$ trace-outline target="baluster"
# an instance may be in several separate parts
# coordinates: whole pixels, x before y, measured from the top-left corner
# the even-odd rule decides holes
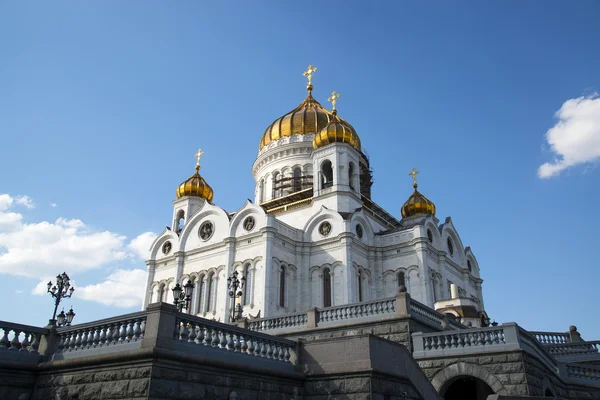
[[[225,333],[224,337],[226,335],[228,339],[226,343],[226,349],[229,351],[233,351],[234,349],[234,341],[233,336],[234,336],[232,332],[225,332]]]
[[[255,348],[254,345],[254,341],[252,337],[250,337],[246,340],[248,340],[248,344],[247,348],[249,356],[250,355],[254,355]]]
[[[228,345],[227,336],[227,332],[223,330],[219,333],[221,333],[221,338],[219,345],[219,347],[223,349],[227,349],[227,343]]]
[[[424,340],[424,348],[427,350],[431,350],[431,338],[427,337],[422,339]]]
[[[201,345],[205,345],[204,341],[205,337],[204,332],[205,329],[204,326],[200,325],[198,325],[198,333],[196,339],[196,343],[197,343]]]
[[[0,340],[0,349],[8,349],[10,344],[8,337],[8,328],[4,328],[3,326],[2,331],[3,329],[3,335],[1,339]]]
[[[452,337],[452,347],[454,348],[458,348],[459,344],[459,335],[455,334],[453,334]]]
[[[207,346],[211,346],[212,340],[211,331],[212,333],[212,328],[209,326],[207,326],[206,329],[206,334],[204,338],[204,345]]]
[[[219,347],[220,340],[219,335],[219,330],[215,328],[213,328],[212,341],[211,343],[212,347]]]
[[[80,350],[80,349],[82,345],[82,331],[76,331],[75,334],[76,335],[75,344],[73,350]]]
[[[96,327],[98,328],[93,328],[93,329],[90,335],[91,343],[92,344],[94,348],[99,346],[100,340],[101,327]],[[93,333],[93,337],[92,335]]]
[[[24,332],[24,338],[22,342],[21,343],[21,347],[19,351],[24,352],[29,352],[29,350],[28,348],[30,343],[29,340],[29,336],[30,334],[26,332]]]
[[[119,343],[123,343],[126,339],[127,335],[127,324],[125,323],[120,323],[119,339],[118,340]]]
[[[38,333],[34,333],[32,334],[33,340],[31,344],[31,352],[34,353],[38,353],[39,343],[39,338],[40,334]]]
[[[272,342],[271,341],[273,350],[272,357],[273,359],[278,360],[279,358],[279,346],[276,342]]]
[[[178,340],[180,340],[181,321],[178,317],[176,320],[175,326],[174,335],[173,339]]]
[[[196,331],[196,325],[195,323],[191,323],[190,326],[190,332],[188,338],[188,342],[191,343],[196,343],[197,334]]]
[[[290,362],[290,356],[291,358],[290,350],[289,346],[286,346],[285,349],[285,353],[284,358],[285,362]]]
[[[266,340],[261,340],[260,342],[261,348],[261,352],[260,350],[261,357],[266,358],[267,356],[267,348],[268,344]]]
[[[234,352],[241,352],[242,343],[241,345],[241,343],[242,339],[240,334],[236,334],[235,336],[234,345]]]
[[[269,341],[268,340],[267,345],[268,345],[267,356],[268,359],[272,359],[273,357],[274,348],[273,342]]]
[[[247,354],[248,348],[247,341],[247,336],[241,335],[240,333],[239,337],[240,347],[240,352],[243,354]]]
[[[106,325],[102,325],[100,328],[98,340],[98,345],[101,347],[105,345],[107,340],[107,327]]]
[[[13,330],[14,334],[13,338],[10,343],[10,350],[14,350],[16,351],[20,349],[20,347],[19,336],[21,332],[22,331],[15,329]]]
[[[139,339],[143,339],[144,337],[145,332],[146,322],[145,318],[141,320],[140,325],[140,334]]]
[[[128,320],[130,321],[126,321],[125,324],[127,326],[126,335],[126,340],[127,342],[131,342],[132,339],[134,334],[133,325],[134,327],[134,320]]]
[[[84,330],[84,334],[82,338],[82,348],[85,349],[91,347],[93,342],[94,329],[92,328],[87,328],[89,329]]]
[[[75,331],[71,331],[71,332],[66,333],[67,336],[65,340],[65,351],[68,350],[69,352],[74,350],[76,343],[76,335]]]
[[[141,333],[141,319],[135,319],[134,321],[134,325],[133,334],[135,341],[139,340]]]
[[[183,320],[181,321],[182,327],[180,337],[180,341],[185,342],[187,342],[188,336],[189,334],[188,325],[187,321]]]

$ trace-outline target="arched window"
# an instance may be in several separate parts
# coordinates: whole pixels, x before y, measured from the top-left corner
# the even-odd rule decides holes
[[[285,305],[285,267],[281,265],[279,273],[279,282],[280,286],[279,297],[279,305],[282,307],[286,306]]]
[[[435,303],[437,300],[437,281],[434,279],[432,279],[433,293],[433,299]]]
[[[467,266],[469,271],[471,272],[472,270],[472,265],[470,260],[467,260]]]
[[[292,192],[296,192],[302,190],[301,179],[301,169],[297,167],[298,168],[294,168],[293,173],[293,179],[292,188],[293,188]]]
[[[280,174],[278,172],[274,172],[276,173],[273,173],[272,198],[274,199],[279,197],[279,192],[278,190],[279,184],[278,182]]]
[[[252,282],[251,280],[252,276],[250,268],[252,266],[248,263],[245,267],[245,277],[246,279],[244,287],[244,300],[243,304],[248,306],[251,302],[251,290]]]
[[[331,294],[331,276],[330,271],[327,267],[323,272],[323,299],[324,297],[323,306],[326,307],[331,307],[332,303]]]
[[[182,210],[180,210],[177,215],[177,222],[176,233],[179,233],[183,229],[185,221],[185,212]]]
[[[405,273],[403,272],[399,272],[398,275],[398,286],[402,286],[406,287]]]
[[[207,311],[209,312],[214,310],[215,308],[215,294],[216,278],[214,272],[209,275],[208,283],[209,287],[208,292],[208,299],[207,304],[208,302]]]
[[[358,277],[358,283],[357,281],[358,287],[358,301],[361,302],[363,301],[363,271],[361,270],[359,270]]]
[[[332,165],[331,161],[327,160],[323,162],[321,169],[321,188],[327,188],[332,186],[333,184],[333,172]]]
[[[454,253],[453,243],[450,237],[448,237],[447,241],[447,245],[449,253],[452,256]]]
[[[263,202],[266,200],[265,197],[265,190],[264,179],[261,179],[260,183],[259,184],[259,203]]]
[[[205,287],[206,285],[205,280],[205,276],[201,275],[198,280],[198,300],[196,308],[198,314],[206,311],[205,306],[204,308]]]
[[[352,190],[356,189],[354,187],[353,177],[354,179],[354,163],[351,162],[349,165],[348,173],[349,185],[350,189]]]

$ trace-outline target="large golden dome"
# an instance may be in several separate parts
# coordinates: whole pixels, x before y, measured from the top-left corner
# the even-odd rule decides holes
[[[213,189],[209,186],[205,180],[200,176],[199,171],[200,168],[197,164],[195,174],[179,185],[176,191],[177,200],[178,199],[185,196],[195,196],[200,197],[207,200],[212,203],[214,195]]]
[[[259,147],[259,151],[273,141],[276,141],[283,137],[287,137],[296,134],[316,134],[329,123],[332,118],[332,114],[327,110],[317,101],[312,97],[312,86],[307,86],[308,96],[302,101],[298,107],[274,121],[265,131],[260,141]]]
[[[359,151],[361,151],[361,144],[360,139],[352,126],[345,121],[340,119],[337,115],[336,110],[333,110],[333,117],[329,123],[324,127],[320,131],[313,140],[313,148],[316,149],[335,142],[342,143],[347,143]]]
[[[424,215],[429,214],[435,216],[436,209],[435,204],[420,193],[417,189],[418,186],[416,182],[413,185],[414,189],[413,193],[403,205],[401,209],[401,213],[403,218],[409,217],[417,215]]]

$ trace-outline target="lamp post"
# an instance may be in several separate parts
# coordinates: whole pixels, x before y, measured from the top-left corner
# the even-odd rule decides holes
[[[242,308],[241,304],[235,304],[236,298],[240,298],[243,294],[242,290],[244,286],[246,280],[245,276],[238,280],[238,272],[235,270],[231,277],[227,278],[227,286],[229,290],[229,295],[232,299],[231,312],[231,322],[235,322],[237,319],[242,319]]]
[[[71,297],[75,289],[70,284],[70,279],[66,273],[66,271],[61,274],[57,275],[56,280],[57,278],[56,285],[53,285],[52,281],[49,281],[47,285],[47,291],[55,300],[55,306],[52,319],[49,322],[50,325],[56,325],[56,315],[57,309],[62,299]],[[75,314],[73,312],[71,319],[71,321]]]
[[[180,313],[184,309],[188,310],[191,306],[191,298],[195,285],[189,280],[183,287],[183,291],[180,284],[178,282],[172,290],[173,291],[174,303]]]
[[[65,314],[64,309],[58,314],[57,319],[57,325],[60,326],[70,326],[74,318],[75,314],[72,307],[71,307],[69,311]]]

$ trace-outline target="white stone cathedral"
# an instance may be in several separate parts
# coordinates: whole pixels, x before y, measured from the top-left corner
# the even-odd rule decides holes
[[[240,210],[228,212],[213,203],[213,191],[199,173],[201,150],[197,155],[196,173],[177,187],[171,228],[167,228],[153,242],[147,266],[148,275],[143,307],[158,301],[173,302],[172,289],[176,283],[184,284],[190,280],[195,284],[189,313],[227,323],[231,314],[232,302],[226,280],[236,271],[246,279],[240,298],[244,315],[251,318],[275,316],[300,312],[312,307],[329,307],[395,296],[400,285],[404,285],[412,298],[430,307],[455,316],[463,323],[478,326],[487,324],[478,263],[469,246],[465,248],[449,216],[441,225],[435,215],[435,205],[417,191],[416,172],[413,168],[414,191],[402,207],[400,221],[371,200],[372,173],[358,135],[349,123],[337,115],[335,107],[338,94],[334,92],[329,99],[334,107],[331,113],[312,97],[312,75],[316,68],[308,66],[308,96],[295,109],[274,121],[263,134],[253,169],[256,186],[254,203],[248,201]]]

